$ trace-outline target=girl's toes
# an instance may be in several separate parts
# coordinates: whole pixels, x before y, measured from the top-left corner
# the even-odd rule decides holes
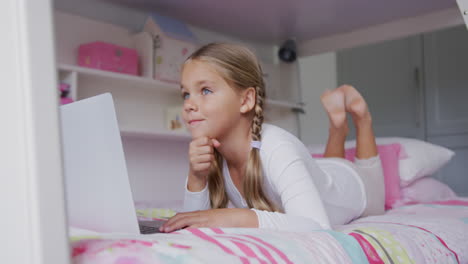
[[[321,97],[321,102],[329,117],[331,124],[335,127],[342,127],[346,122],[346,117],[345,104],[344,95],[342,91],[336,90],[328,90],[323,93]]]
[[[338,88],[342,91],[343,91],[345,98],[345,107],[346,111],[350,113],[353,117],[355,119],[359,119],[354,121],[358,121],[361,119],[367,119],[371,116],[370,115],[367,104],[362,96],[354,87],[348,85],[344,85]]]

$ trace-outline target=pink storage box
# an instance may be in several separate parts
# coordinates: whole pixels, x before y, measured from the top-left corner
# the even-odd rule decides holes
[[[78,55],[78,65],[84,67],[99,69],[109,71],[135,75],[139,75],[138,66],[138,54],[136,50],[103,42],[95,42],[91,43],[83,44],[79,46]]]

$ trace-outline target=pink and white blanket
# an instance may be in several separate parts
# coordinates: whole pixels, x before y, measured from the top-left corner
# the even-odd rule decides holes
[[[428,204],[409,205],[388,211],[385,215],[361,218],[349,224],[338,227],[334,230],[319,230],[312,232],[284,232],[260,229],[214,228],[189,229],[167,234],[139,235],[99,234],[71,237],[73,263],[125,264],[166,263],[172,264],[181,263],[338,263],[415,263],[419,264],[430,263],[468,263],[468,198],[458,198],[455,200],[441,201]]]

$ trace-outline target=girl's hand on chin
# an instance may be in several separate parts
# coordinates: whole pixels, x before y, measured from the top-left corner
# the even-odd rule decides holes
[[[258,227],[258,220],[255,212],[249,209],[235,208],[225,208],[221,209],[212,209],[199,211],[180,213],[176,214],[160,227],[160,231],[165,232],[172,232],[184,228],[218,227]]]
[[[207,136],[203,136],[195,139],[190,143],[189,150],[190,170],[190,174],[194,176],[199,180],[205,180],[211,168],[214,157],[214,149],[220,146],[219,141],[215,139],[211,139]]]

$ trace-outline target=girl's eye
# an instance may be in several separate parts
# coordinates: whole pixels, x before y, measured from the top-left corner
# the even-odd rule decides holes
[[[212,91],[206,88],[203,88],[202,93],[204,95],[208,95],[206,94],[212,93]]]
[[[185,92],[182,94],[182,98],[185,100],[187,100],[189,97],[189,93]]]

